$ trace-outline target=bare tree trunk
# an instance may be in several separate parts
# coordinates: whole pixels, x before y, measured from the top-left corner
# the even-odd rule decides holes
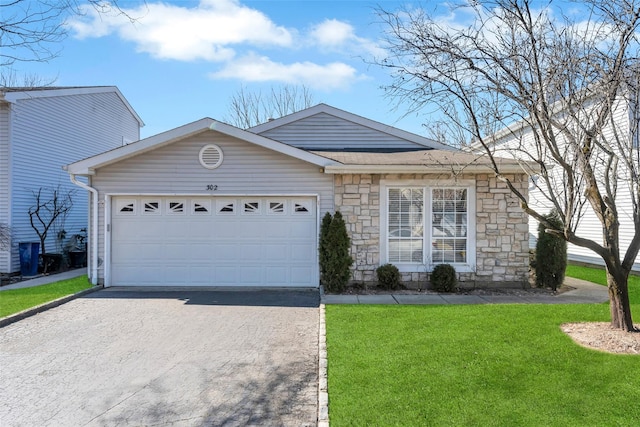
[[[610,304],[611,322],[612,328],[621,329],[628,332],[635,330],[632,319],[628,289],[628,273],[626,274],[622,271],[615,271],[611,272],[607,267],[607,280]]]

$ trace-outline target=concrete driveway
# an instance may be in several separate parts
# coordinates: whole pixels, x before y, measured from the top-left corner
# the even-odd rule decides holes
[[[319,295],[317,291],[194,291],[156,292],[106,289],[0,329],[0,426],[129,426],[133,425],[210,426],[315,426],[317,416]]]

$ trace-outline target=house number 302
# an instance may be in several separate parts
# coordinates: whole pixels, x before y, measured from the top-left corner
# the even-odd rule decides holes
[[[217,185],[210,185],[212,184],[206,186],[206,188],[207,191],[215,191],[219,188],[218,187]]]

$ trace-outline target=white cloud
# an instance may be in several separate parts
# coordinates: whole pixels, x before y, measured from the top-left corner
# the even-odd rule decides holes
[[[346,52],[351,54],[368,55],[375,57],[382,57],[386,52],[373,41],[365,38],[358,37],[355,33],[353,26],[345,22],[334,19],[327,19],[312,28],[309,35],[313,44],[314,44],[325,50],[341,52]]]
[[[349,65],[339,62],[322,65],[306,61],[287,64],[275,62],[266,57],[250,54],[244,57],[227,63],[223,69],[210,75],[213,79],[230,78],[238,78],[251,82],[278,82],[290,84],[303,84],[312,88],[322,90],[330,90],[344,88],[352,83],[365,77],[358,75],[357,70]]]
[[[334,19],[328,19],[303,31],[278,25],[262,12],[242,4],[239,0],[201,0],[195,5],[189,7],[180,2],[164,3],[154,0],[133,8],[100,14],[90,7],[84,9],[85,15],[73,18],[67,24],[75,37],[81,39],[114,35],[135,45],[136,51],[146,53],[155,58],[182,61],[193,61],[200,60],[223,63],[218,71],[209,75],[213,78],[241,80],[251,82],[276,82],[305,85],[323,90],[342,89],[359,80],[366,79],[355,67],[335,58],[383,56],[384,52],[374,41],[357,36],[352,24]],[[284,63],[273,57],[264,56],[262,48],[273,48],[269,55],[294,54],[299,58],[292,63]],[[318,57],[325,54],[332,59],[320,64]]]
[[[339,47],[350,40],[356,38],[353,27],[347,23],[332,19],[328,19],[312,28],[311,37],[317,41],[318,45],[332,48]]]
[[[70,20],[68,24],[78,38],[99,37],[115,33],[121,38],[135,43],[138,50],[162,59],[189,60],[203,59],[211,61],[227,61],[235,55],[234,46],[242,44],[248,44],[256,46],[290,46],[293,41],[293,35],[289,30],[274,23],[260,11],[243,6],[237,0],[202,0],[197,7],[190,8],[161,3],[149,3],[134,9],[124,9],[125,14],[135,19],[133,23],[123,14],[100,15],[92,8],[85,9],[87,15]]]

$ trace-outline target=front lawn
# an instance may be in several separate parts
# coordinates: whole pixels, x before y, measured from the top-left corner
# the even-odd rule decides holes
[[[326,307],[330,416],[331,426],[391,425],[470,426],[640,426],[640,406],[636,404],[640,391],[640,356],[607,354],[582,348],[560,331],[559,325],[566,322],[591,321],[609,321],[608,305],[588,305],[370,306],[330,305]]]
[[[640,426],[640,406],[636,404],[640,391],[640,356],[608,354],[580,347],[558,328],[564,322],[610,321],[608,304],[579,305],[509,305],[425,306],[332,305],[326,306],[330,419],[332,426],[418,426]],[[630,280],[633,314],[640,317],[640,279],[636,276]]]
[[[39,286],[27,288],[4,290],[0,291],[0,317],[4,317],[39,305],[65,296],[70,295],[91,287],[86,275],[79,277]]]
[[[606,286],[607,284],[605,269],[603,269],[573,265],[568,265],[566,271],[566,276],[581,279]],[[640,276],[636,275],[630,275],[628,280],[629,294],[631,304],[640,304]]]

